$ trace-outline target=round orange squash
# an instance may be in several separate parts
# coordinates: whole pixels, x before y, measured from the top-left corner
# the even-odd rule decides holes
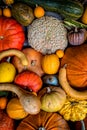
[[[1,51],[13,48],[21,50],[23,46],[25,40],[25,36],[23,28],[15,19],[2,16],[1,18],[0,16],[0,51]]]
[[[87,87],[87,44],[82,44],[82,45],[74,47],[69,47],[67,48],[63,57],[61,61],[61,66],[63,67],[66,63],[66,68],[67,78],[69,82],[70,85],[73,85],[71,86],[79,89],[82,89]]]
[[[60,63],[59,58],[56,54],[47,54],[43,56],[42,59],[41,63],[43,71],[45,72],[43,73],[50,74],[56,74],[58,71]]]
[[[29,115],[21,121],[18,127],[17,126],[17,130],[23,130],[21,129],[26,130],[70,130],[68,123],[62,118],[62,116],[56,113],[47,112],[43,111],[39,111],[41,112],[36,115]]]

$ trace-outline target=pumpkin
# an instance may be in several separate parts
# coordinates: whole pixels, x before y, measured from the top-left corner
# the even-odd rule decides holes
[[[10,99],[10,100],[7,105],[6,111],[10,118],[18,120],[18,119],[22,119],[26,117],[28,114],[29,113],[25,111],[22,106],[18,98],[15,97],[15,98]]]
[[[83,29],[79,29],[75,28],[75,30],[71,30],[68,34],[68,40],[71,45],[80,45],[84,43],[86,39],[86,29],[82,28]]]
[[[69,96],[67,96],[66,101],[62,108],[58,111],[64,118],[65,120],[70,121],[68,120],[75,122],[75,121],[79,121],[85,119],[87,112],[87,100],[80,100],[72,98]]]
[[[41,109],[48,112],[56,112],[61,109],[64,104],[66,99],[66,95],[63,89],[59,87],[55,86],[56,87],[52,86],[47,86],[49,87],[46,87],[40,90],[38,94],[39,99],[40,97],[41,105]]]
[[[34,92],[38,92],[41,88],[43,83],[41,77],[36,74],[36,73],[28,71],[27,69],[26,71],[24,71],[20,73],[15,76],[14,83],[16,83],[16,84],[21,86],[19,87],[23,87],[22,88],[30,90]]]
[[[44,55],[42,58],[41,64],[42,66],[43,71],[47,74],[56,74],[58,71],[60,63],[58,56],[55,54],[46,54],[48,55]]]
[[[31,24],[30,26],[29,24],[28,33],[28,42],[31,47],[40,52],[43,54],[48,54],[50,52],[51,54],[56,52],[56,50],[60,49],[65,50],[66,46],[67,48],[68,43],[67,40],[68,42],[67,37],[67,31],[65,27],[64,26],[64,25],[61,20],[58,20],[57,18],[50,16],[43,16],[43,17],[35,19]]]
[[[3,16],[10,17],[12,16],[11,11],[12,10],[8,7],[4,7],[6,8],[3,8]]]
[[[37,18],[39,18],[45,15],[45,11],[43,7],[37,5],[34,10],[34,16]]]
[[[87,72],[86,74],[87,70],[87,61],[86,63],[87,59],[87,44],[81,44],[83,45],[70,47],[67,48],[63,57],[61,60],[61,65],[60,65],[61,67],[65,65],[66,63],[66,69],[67,77],[68,81],[71,86],[76,88],[78,89],[82,89],[86,87],[87,85]]]
[[[25,36],[24,31],[22,27],[15,19],[11,18],[4,17],[0,17],[0,51],[7,50],[5,49],[15,48],[21,50],[23,46],[25,40]]]
[[[14,129],[15,127],[15,123],[13,119],[8,116],[8,115],[5,111],[1,110],[0,111],[0,130],[16,130]]]
[[[16,56],[13,57],[12,62],[18,71],[18,73],[19,73],[25,70],[29,70],[34,72],[40,76],[44,75],[44,73],[41,67],[41,60],[43,56],[42,53],[38,52],[32,48],[25,48],[21,51],[24,53],[28,60],[28,65],[26,67],[23,65],[21,63],[18,57]]]
[[[4,97],[0,97],[0,109],[5,109],[7,105],[7,101],[8,101],[7,97],[3,96]]]
[[[75,122],[75,129],[78,130],[87,130],[87,117],[83,120]]]
[[[18,125],[17,130],[23,130],[21,129],[26,130],[70,130],[68,123],[64,120],[62,116],[56,113],[50,113],[52,112],[48,113],[50,112],[40,111],[41,112],[36,115],[29,115],[19,123],[19,127]]]

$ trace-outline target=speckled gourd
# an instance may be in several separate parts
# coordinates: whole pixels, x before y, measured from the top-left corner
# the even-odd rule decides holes
[[[65,28],[63,23],[61,23],[63,22],[54,17],[50,16],[44,16],[38,19],[35,19],[32,23],[28,28],[28,42],[31,47],[40,52],[44,54],[52,53],[56,53],[54,52],[58,49],[60,49],[64,50],[67,46],[68,42],[67,41],[67,33],[66,28]]]

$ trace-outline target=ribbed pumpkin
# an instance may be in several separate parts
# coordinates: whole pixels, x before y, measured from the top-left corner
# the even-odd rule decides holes
[[[29,115],[24,119],[22,120],[17,129],[18,130],[70,130],[68,123],[62,118],[62,116],[56,113],[50,113],[52,112],[48,113],[44,111],[39,111],[41,112],[36,115]]]
[[[41,62],[43,71],[47,74],[56,74],[59,68],[60,62],[58,56],[55,54],[48,54],[50,55],[45,55],[42,57],[42,61]]]
[[[17,21],[11,18],[4,17],[0,17],[0,51],[12,48],[15,48],[21,50],[23,46],[25,40],[25,36],[23,28]]]
[[[82,44],[82,45],[74,47],[68,47],[65,52],[64,56],[61,61],[61,66],[64,66],[66,63],[67,78],[69,82],[70,85],[72,85],[72,87],[81,88],[87,87],[87,44]]]
[[[10,118],[18,120],[21,119],[25,118],[28,114],[29,113],[25,111],[22,106],[18,98],[14,97],[16,98],[13,98],[8,102],[6,110],[8,115],[9,115]]]
[[[0,130],[15,130],[15,123],[13,119],[9,117],[7,113],[3,110],[0,110]]]

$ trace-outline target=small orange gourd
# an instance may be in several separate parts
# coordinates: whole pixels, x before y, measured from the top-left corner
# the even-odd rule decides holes
[[[36,18],[40,18],[40,17],[44,16],[45,12],[44,8],[40,6],[36,6],[36,8],[34,10],[34,14]]]
[[[0,97],[0,109],[5,109],[7,104],[7,100],[8,102],[7,97]]]
[[[43,71],[47,74],[56,74],[58,71],[60,63],[58,56],[55,54],[48,54],[44,55],[41,62]]]
[[[12,10],[8,7],[7,7],[3,9],[3,15],[6,17],[11,17],[12,16],[11,11]]]
[[[84,9],[84,11],[81,19],[82,23],[87,24],[87,5]]]
[[[56,51],[56,55],[60,58],[62,58],[64,55],[64,50],[59,49]]]
[[[13,98],[8,102],[7,106],[6,111],[7,109],[7,114],[8,114],[10,118],[18,120],[18,119],[22,119],[26,117],[28,114],[23,108],[18,98]]]

